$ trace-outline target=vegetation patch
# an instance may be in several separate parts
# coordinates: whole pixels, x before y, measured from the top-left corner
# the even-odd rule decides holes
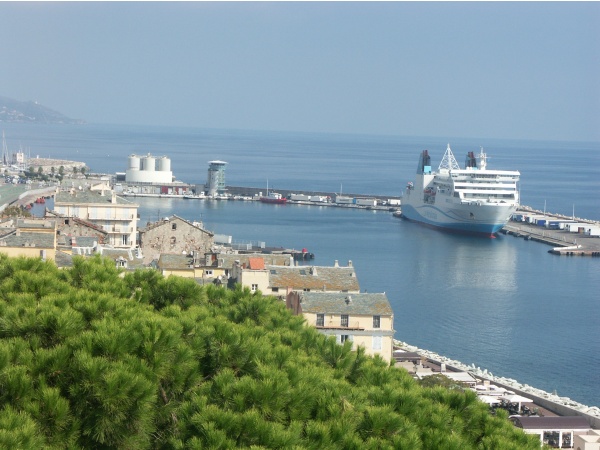
[[[505,415],[492,416],[472,391],[420,386],[405,370],[389,367],[382,359],[366,357],[361,349],[352,352],[350,342],[341,345],[305,325],[301,317],[291,315],[280,300],[237,287],[232,290],[214,286],[200,286],[192,280],[175,277],[163,278],[158,272],[147,270],[121,274],[110,260],[75,258],[72,269],[60,270],[50,261],[0,256],[0,448],[79,448],[192,449],[196,448],[427,449],[539,449],[539,440],[514,428]]]

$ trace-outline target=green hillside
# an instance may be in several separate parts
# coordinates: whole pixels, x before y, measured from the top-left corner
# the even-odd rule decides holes
[[[121,275],[111,261],[99,259],[75,259],[73,269],[60,271],[50,262],[23,258],[11,259],[0,254],[0,448],[47,449],[79,448],[152,449],[250,448],[319,449],[539,449],[539,441],[515,429],[505,417],[492,416],[472,392],[420,387],[405,371],[388,367],[381,359],[373,359],[322,336],[286,310],[282,302],[245,289],[229,290],[212,286],[202,287],[191,280],[175,277],[165,278],[151,270]]]

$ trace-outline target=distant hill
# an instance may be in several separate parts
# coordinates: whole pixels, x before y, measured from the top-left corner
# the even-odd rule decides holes
[[[32,101],[20,101],[5,97],[0,96],[0,123],[32,123],[55,124],[82,124],[86,122],[79,119],[71,119],[58,112]]]

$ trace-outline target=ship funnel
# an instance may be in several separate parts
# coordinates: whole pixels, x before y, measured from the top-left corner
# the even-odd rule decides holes
[[[423,150],[422,154],[420,156],[417,170],[416,174],[430,174],[431,172],[431,160],[427,150]]]

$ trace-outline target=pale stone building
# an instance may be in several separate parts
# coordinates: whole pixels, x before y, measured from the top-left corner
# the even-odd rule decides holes
[[[5,227],[0,229],[0,252],[11,257],[17,257],[22,256],[27,257],[40,258],[44,260],[54,260],[56,251],[56,221],[47,219],[17,219],[9,223],[2,224]]]
[[[303,315],[308,325],[316,327],[320,332],[326,335],[335,336],[338,343],[351,341],[354,349],[362,345],[368,355],[378,355],[388,362],[392,360],[394,331],[393,324],[393,311],[385,293],[363,293],[303,292],[295,291],[286,296],[286,306],[298,315]]]
[[[100,189],[96,188],[86,189],[71,189],[67,191],[60,191],[56,193],[54,207],[55,212],[67,218],[77,218],[97,226],[107,233],[108,239],[106,244],[118,248],[133,248],[136,244],[138,212],[138,205],[116,195],[114,191],[109,190],[103,185]]]
[[[264,255],[255,255],[248,259],[248,263],[236,262],[233,266],[231,274],[235,281],[250,288],[253,292],[259,290],[265,295],[272,295],[284,298],[290,292],[295,290],[304,291],[339,292],[357,293],[361,291],[352,262],[350,260],[347,267],[341,267],[336,260],[333,267],[319,266],[294,266],[292,255],[287,255],[288,260],[285,265],[266,264]]]

